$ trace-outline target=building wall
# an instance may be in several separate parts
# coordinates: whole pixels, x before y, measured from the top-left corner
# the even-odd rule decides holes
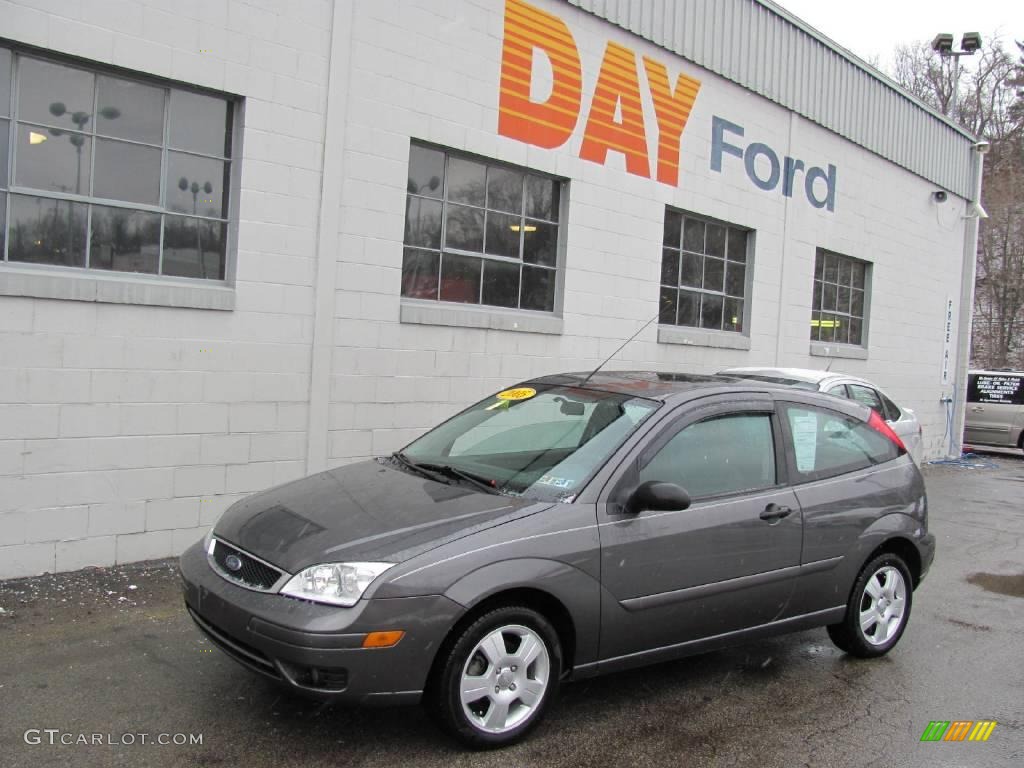
[[[168,556],[191,544],[240,496],[323,467],[308,448],[323,441],[329,466],[395,450],[428,427],[489,392],[529,376],[594,367],[656,313],[665,205],[748,227],[756,232],[749,350],[660,342],[652,324],[608,366],[710,372],[736,365],[826,366],[829,359],[809,354],[808,328],[815,249],[822,247],[874,263],[867,359],[835,359],[831,368],[871,378],[922,419],[928,456],[944,452],[945,413],[939,399],[945,297],[957,298],[963,242],[962,200],[932,204],[933,185],[749,91],[561,1],[536,0],[534,4],[567,22],[581,51],[585,115],[566,147],[545,150],[499,135],[496,130],[504,14],[503,0],[359,0],[333,9],[328,0],[50,3],[0,1],[1,33],[11,40],[244,96],[236,307],[228,312],[0,296],[0,578]],[[412,138],[557,175],[569,180],[561,334],[402,322],[400,288],[409,146]],[[702,86],[682,138],[680,182],[674,187],[626,173],[621,157],[612,152],[604,166],[578,158],[582,127],[605,45],[611,39],[634,50],[702,81]],[[815,165],[836,164],[838,172],[835,212],[812,208],[801,194],[790,198],[754,187],[738,158],[726,156],[721,174],[709,169],[714,115],[744,126],[745,137]],[[334,275],[333,300],[317,318],[318,275]],[[319,384],[326,393],[326,419],[309,410]],[[323,381],[310,381],[316,347],[324,350]],[[644,105],[652,142],[654,120],[649,97]],[[327,112],[328,93],[345,100]]]

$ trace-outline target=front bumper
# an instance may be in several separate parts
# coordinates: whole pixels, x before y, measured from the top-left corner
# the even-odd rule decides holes
[[[352,608],[337,607],[246,589],[227,580],[214,571],[200,542],[181,555],[180,566],[186,608],[202,632],[225,653],[250,670],[313,698],[352,703],[415,703],[420,698],[438,647],[464,608],[444,596],[431,596],[362,600]],[[403,629],[405,636],[393,648],[365,649],[360,645],[368,632]]]

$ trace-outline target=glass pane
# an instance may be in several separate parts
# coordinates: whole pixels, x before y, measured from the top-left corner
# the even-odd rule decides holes
[[[141,272],[154,274],[158,272],[160,236],[160,214],[120,208],[93,205],[92,213],[89,266],[93,268],[129,272]]]
[[[407,202],[404,241],[406,245],[424,246],[440,249],[442,205],[440,201],[428,200],[420,198],[408,197]]]
[[[864,291],[853,289],[851,292],[851,297],[850,314],[856,317],[863,318],[864,312]]]
[[[821,312],[816,311],[812,312],[811,323],[811,329],[810,336],[811,340],[819,340],[820,336]]]
[[[834,324],[833,329],[835,342],[840,343],[848,343],[849,325],[849,317],[837,315],[834,319]]]
[[[730,228],[728,234],[728,242],[727,257],[731,260],[741,262],[745,262],[747,257],[747,233],[742,230]]]
[[[225,223],[178,216],[167,215],[164,221],[164,242],[162,274],[176,276],[219,280],[224,279],[226,227]]]
[[[17,164],[15,181],[18,185],[40,189],[85,195],[89,194],[90,150],[91,139],[83,134],[66,132],[59,130],[19,124],[16,150]]]
[[[505,307],[518,307],[519,291],[519,264],[485,260],[483,264],[483,291],[482,304]]]
[[[483,234],[484,210],[458,205],[448,204],[447,211],[445,242],[445,247],[477,252],[483,252]]]
[[[94,76],[90,72],[22,56],[19,61],[18,120],[37,122],[65,128],[90,131],[94,91]]]
[[[835,319],[834,315],[827,313],[822,313],[819,325],[819,340],[825,342],[833,342],[835,339],[834,326],[835,328]]]
[[[849,313],[850,309],[850,297],[851,289],[844,285],[840,285],[838,289],[836,308],[838,312]]]
[[[744,264],[728,262],[726,269],[726,293],[732,296],[741,297],[745,296],[745,273],[746,269]]]
[[[403,255],[402,286],[401,292],[403,296],[414,298],[437,299],[438,295],[440,253],[406,248]]]
[[[816,253],[815,264],[815,278],[819,280],[823,279],[824,269],[824,262],[825,256],[823,252],[819,251]]]
[[[743,328],[743,301],[739,299],[727,298],[724,304],[724,329],[729,331],[742,332]]]
[[[10,202],[9,239],[9,260],[45,264],[85,267],[87,214],[87,205],[80,203],[19,195],[12,195]]]
[[[8,185],[8,167],[9,139],[10,121],[6,120],[0,120],[0,189],[5,189]]]
[[[531,217],[557,222],[559,217],[560,193],[560,183],[544,177],[528,175],[526,179],[526,188],[525,215]]]
[[[704,253],[704,245],[705,225],[702,221],[690,219],[686,219],[684,224],[683,241],[683,249],[699,253]]]
[[[829,283],[824,283],[822,291],[822,309],[825,311],[833,311],[836,309],[837,295],[837,286]]]
[[[10,112],[11,78],[11,68],[12,56],[10,51],[6,49],[0,49],[0,116],[8,116]]]
[[[409,171],[407,189],[409,193],[438,198],[442,197],[443,191],[444,163],[444,152],[413,145],[410,150]]]
[[[725,239],[726,231],[724,226],[708,223],[706,229],[706,252],[707,254],[724,258],[726,246]]]
[[[684,252],[681,256],[681,262],[680,285],[696,287],[700,287],[702,279],[702,268],[703,258],[698,255]]]
[[[680,255],[678,251],[665,248],[663,252],[661,275],[661,284],[675,287],[679,285],[679,277]]]
[[[174,147],[213,155],[230,156],[229,103],[226,99],[171,88],[169,110],[169,144]]]
[[[96,133],[160,145],[163,139],[164,117],[164,90],[153,86],[101,75],[97,80],[98,98]]]
[[[866,268],[863,262],[854,261],[851,265],[852,275],[852,286],[856,288],[865,289],[865,276]]]
[[[862,320],[855,318],[851,318],[849,322],[849,334],[848,343],[852,344],[861,345],[863,344],[862,333]]]
[[[456,157],[449,157],[447,182],[448,186],[447,200],[481,206],[485,204],[485,183],[486,165]]]
[[[555,279],[556,275],[556,270],[524,265],[523,269],[521,299],[520,305],[522,309],[545,311],[552,311],[554,306]]]
[[[487,211],[486,216],[486,252],[490,254],[505,256],[518,259],[520,255],[520,242],[521,218],[517,215],[511,215]]]
[[[159,205],[160,199],[161,149],[107,139],[97,139],[94,174],[94,196],[154,205]],[[203,193],[200,199],[200,204],[210,196]]]
[[[722,292],[724,288],[724,281],[725,261],[720,259],[705,257],[704,264],[703,287],[708,290],[712,290]]]
[[[487,172],[487,208],[518,214],[521,214],[523,202],[524,173],[500,167],[488,167]]]
[[[165,205],[169,211],[219,218],[227,218],[226,176],[228,164],[222,161],[174,152],[168,152],[168,162]]]
[[[822,283],[816,279],[813,286],[812,308],[819,310],[821,309],[822,297]]]
[[[6,232],[6,193],[0,192],[0,263],[2,263],[5,244]]]
[[[839,259],[838,268],[838,281],[839,285],[844,285],[849,286],[851,279],[851,261],[847,259]]]
[[[676,317],[679,291],[675,288],[669,288],[663,287],[660,289],[659,302],[659,322],[662,324],[668,324],[672,325],[676,324]]]
[[[722,327],[723,309],[723,297],[709,294],[703,294],[701,306],[701,328],[719,329]]]
[[[824,261],[824,273],[823,280],[834,283],[838,281],[838,260],[836,256],[832,254],[825,254]]]
[[[680,248],[681,242],[682,215],[676,211],[666,210],[665,217],[663,235],[663,244],[669,247]]]
[[[699,323],[700,294],[692,291],[679,290],[678,325],[685,326],[697,327]]]
[[[444,253],[442,257],[440,287],[440,300],[447,301],[479,304],[481,269],[481,259],[472,257]]]
[[[558,225],[534,220],[526,219],[524,226],[523,260],[528,263],[552,266],[556,265]]]

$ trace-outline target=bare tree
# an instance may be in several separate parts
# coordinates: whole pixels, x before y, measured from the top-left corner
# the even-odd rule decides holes
[[[923,42],[897,48],[892,77],[927,104],[942,112],[976,135],[990,141],[991,149],[985,164],[982,203],[990,218],[982,220],[979,236],[972,345],[972,363],[989,368],[1024,367],[1024,43],[1016,43],[1018,59],[1008,52],[996,37],[991,38],[971,61],[971,68],[956,74],[952,60],[941,57]]]

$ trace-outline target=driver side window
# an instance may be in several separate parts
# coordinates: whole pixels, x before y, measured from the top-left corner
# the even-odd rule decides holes
[[[677,433],[640,471],[640,483],[654,480],[679,484],[694,498],[699,498],[771,487],[776,484],[775,452],[770,414],[744,414],[715,417],[689,425]]]

